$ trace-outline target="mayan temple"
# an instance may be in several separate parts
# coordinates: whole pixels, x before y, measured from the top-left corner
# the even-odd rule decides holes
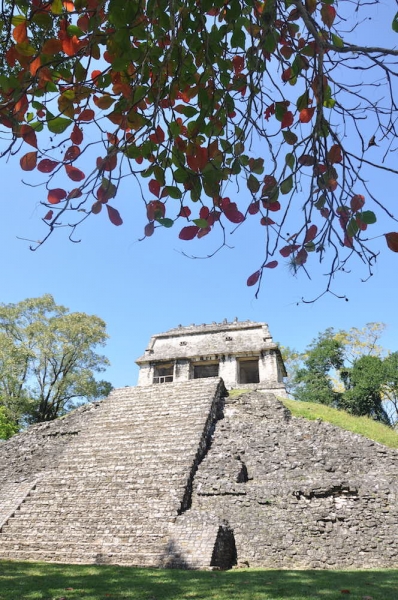
[[[105,401],[86,405],[55,421],[36,425],[0,445],[0,559],[194,568],[246,566],[280,568],[398,567],[398,452],[329,424],[292,417],[277,397],[285,396],[284,382],[285,370],[279,350],[264,323],[226,322],[182,327],[152,337],[143,355],[137,361],[140,368],[138,386],[115,389]]]

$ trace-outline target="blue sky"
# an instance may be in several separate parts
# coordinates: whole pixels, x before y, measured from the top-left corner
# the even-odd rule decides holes
[[[245,223],[227,240],[235,249],[224,248],[211,259],[193,260],[183,256],[182,251],[206,255],[217,249],[217,240],[209,236],[194,244],[178,240],[178,230],[157,230],[152,238],[139,242],[145,222],[144,212],[135,184],[131,182],[125,184],[121,196],[115,204],[122,214],[125,223],[120,227],[112,226],[103,213],[93,217],[83,224],[78,233],[82,240],[79,244],[69,243],[66,231],[60,231],[35,252],[30,252],[28,243],[17,238],[39,239],[45,230],[39,218],[44,214],[38,202],[43,199],[44,189],[28,187],[21,182],[22,176],[31,181],[29,174],[20,172],[18,157],[0,163],[0,174],[2,182],[0,236],[3,252],[0,302],[10,303],[51,292],[57,302],[73,310],[96,314],[106,321],[110,339],[105,351],[112,364],[105,376],[116,387],[136,384],[138,370],[133,361],[142,354],[151,335],[182,324],[220,322],[225,318],[268,322],[274,340],[301,350],[321,331],[329,327],[346,329],[354,326],[361,328],[368,322],[384,322],[388,326],[381,342],[387,349],[398,350],[397,274],[398,255],[388,250],[382,237],[380,241],[381,253],[372,278],[366,284],[360,281],[366,274],[359,261],[353,261],[350,273],[338,275],[334,283],[334,292],[347,296],[348,302],[328,294],[312,304],[300,303],[301,298],[314,298],[323,290],[325,279],[321,268],[314,265],[311,282],[302,271],[295,278],[284,265],[269,272],[263,282],[259,300],[254,298],[255,289],[246,287],[246,279],[262,262],[265,229],[253,223]],[[384,201],[395,210],[397,181],[380,173],[373,178],[372,184]],[[374,228],[375,234],[398,229],[398,225],[383,225]],[[230,189],[228,194],[232,200],[239,201]],[[391,19],[394,11],[390,8]]]

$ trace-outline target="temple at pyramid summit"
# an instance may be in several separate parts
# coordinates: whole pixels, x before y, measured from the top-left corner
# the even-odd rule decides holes
[[[153,336],[138,363],[140,370],[137,386],[113,390],[108,399],[82,406],[61,419],[36,425],[0,444],[0,559],[7,559],[72,563],[191,568],[228,568],[243,566],[278,568],[347,568],[398,567],[398,451],[327,423],[293,417],[280,399],[285,396],[283,359],[265,323],[225,322],[181,327]]]
[[[212,377],[220,377],[228,389],[243,387],[250,389],[262,389],[285,395],[285,387],[283,382],[286,372],[278,345],[273,342],[267,324],[248,321],[227,323],[226,319],[223,323],[196,325],[185,327],[180,326],[167,332],[153,336],[144,354],[136,361],[140,368],[138,386],[145,386],[157,383],[177,382]]]

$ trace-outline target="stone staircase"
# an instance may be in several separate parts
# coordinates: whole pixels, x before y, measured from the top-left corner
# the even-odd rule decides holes
[[[71,436],[56,464],[42,471],[34,489],[28,480],[21,485],[30,488],[28,496],[12,510],[8,505],[9,517],[0,529],[0,558],[81,563],[110,563],[159,566],[166,565],[195,567],[209,565],[218,529],[217,522],[202,523],[202,530],[192,531],[192,542],[186,533],[182,548],[174,537],[179,528],[175,524],[177,517],[189,508],[193,479],[197,467],[207,452],[215,422],[222,413],[223,383],[217,378],[171,383],[143,388],[126,388],[115,390],[93,413],[76,435]],[[16,483],[7,481],[3,488]]]

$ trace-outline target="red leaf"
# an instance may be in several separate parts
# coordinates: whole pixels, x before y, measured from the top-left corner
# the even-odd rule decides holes
[[[180,212],[178,216],[184,217],[188,217],[187,218],[191,215],[191,211],[189,207],[185,206],[182,206]]]
[[[211,227],[207,227],[205,228],[201,228],[197,235],[198,240],[199,239],[203,237],[208,234],[211,230]]]
[[[163,218],[165,215],[165,204],[159,200],[155,200],[150,202],[147,204],[147,217],[149,221],[154,221],[152,220]]]
[[[286,111],[283,116],[281,123],[281,129],[283,129],[289,127],[293,124],[294,118],[294,116],[292,112],[290,111]]]
[[[59,162],[48,159],[42,159],[37,166],[37,168],[40,172],[45,173],[49,173],[53,171],[60,163]]]
[[[236,203],[231,203],[224,208],[224,213],[228,220],[229,220],[234,223],[240,223],[244,221],[245,219],[244,215],[237,209]]]
[[[263,217],[260,222],[261,225],[266,226],[272,225],[276,223],[271,219],[268,217]]]
[[[251,286],[255,285],[258,281],[260,277],[261,273],[261,270],[258,270],[250,276],[247,280],[247,286]]]
[[[82,196],[82,192],[80,188],[74,188],[69,193],[67,197],[68,201],[70,199],[78,198]]]
[[[68,161],[72,161],[76,159],[80,154],[80,150],[78,146],[74,145],[72,146],[71,146],[66,150],[64,159]]]
[[[279,201],[275,201],[271,202],[263,200],[262,203],[264,208],[265,208],[270,211],[275,212],[277,212],[281,207]]]
[[[186,226],[181,230],[179,235],[179,239],[186,241],[193,240],[191,239],[195,238],[200,229],[199,227],[195,226]]]
[[[208,207],[204,206],[200,209],[199,216],[202,220],[203,219],[207,220],[210,212]]]
[[[311,241],[316,237],[317,233],[317,226],[315,225],[311,225],[308,229],[305,236],[304,243],[305,244]]]
[[[250,204],[248,208],[248,213],[252,215],[257,214],[259,211],[259,201],[255,201]]]
[[[49,210],[45,216],[42,218],[45,220],[51,220],[53,217],[53,211],[51,210]]]
[[[315,111],[315,107],[311,108],[305,108],[300,111],[299,119],[301,123],[307,123],[311,120],[313,116]]]
[[[154,231],[154,224],[155,223],[151,222],[145,225],[144,233],[146,237],[150,237],[153,235]]]
[[[321,17],[323,22],[327,27],[331,28],[333,24],[334,20],[336,16],[336,11],[333,6],[328,5],[326,4],[322,4],[321,13]]]
[[[312,166],[315,164],[315,160],[313,156],[304,154],[305,155],[303,155],[299,157],[297,162],[303,166]]]
[[[161,127],[157,126],[155,133],[151,134],[149,138],[153,143],[158,144],[163,143],[165,139],[165,135]]]
[[[21,157],[20,161],[20,165],[23,171],[30,171],[35,169],[37,162],[37,152],[30,152]]]
[[[98,157],[96,161],[97,168],[101,171],[111,171],[116,168],[117,164],[117,155],[116,153],[112,153],[108,155],[103,159],[99,157]]]
[[[48,202],[51,204],[57,204],[61,201],[66,198],[67,194],[68,193],[64,190],[59,188],[55,188],[57,189],[49,190],[48,195]]]
[[[148,187],[149,187],[149,191],[154,195],[159,198],[160,194],[160,191],[161,187],[159,182],[153,179],[151,180],[150,181]]]
[[[338,163],[342,162],[343,157],[342,156],[342,152],[341,148],[338,144],[334,144],[330,149],[328,153],[328,158],[331,163]]]
[[[77,118],[78,121],[87,121],[85,122],[91,121],[94,119],[95,115],[94,111],[91,109],[84,109]]]
[[[365,201],[365,199],[363,195],[354,195],[351,199],[350,204],[352,211],[355,212],[360,211],[364,205]]]
[[[244,67],[244,58],[241,56],[235,55],[232,60],[233,64],[234,71],[235,75],[238,75],[243,71]]]
[[[291,79],[292,79],[293,72],[291,67],[289,67],[283,71],[281,77],[281,78],[283,82],[287,82]]]
[[[35,148],[37,148],[37,139],[36,134],[34,130],[31,126],[24,124],[23,124],[20,129],[20,134],[25,142],[34,147]]]
[[[208,152],[207,148],[197,147],[195,150],[194,154],[187,156],[187,163],[190,168],[194,171],[198,172],[203,170],[208,163]]]
[[[102,208],[102,204],[100,201],[96,201],[98,202],[93,203],[91,210],[92,213],[94,214],[98,214],[101,212]]]
[[[79,169],[71,165],[65,165],[65,169],[68,176],[71,180],[76,181],[81,181],[85,179],[85,174]]]
[[[286,258],[287,257],[292,253],[299,249],[301,247],[300,246],[296,244],[292,244],[284,247],[280,250],[280,254],[284,257]]]
[[[29,66],[29,68],[30,72],[33,77],[35,76],[38,70],[41,66],[41,60],[40,56],[39,56],[34,59],[31,62]]]
[[[41,50],[41,53],[45,55],[54,55],[59,53],[62,49],[62,41],[54,38],[51,38],[46,41],[45,42]]]
[[[303,265],[307,260],[308,255],[307,251],[303,248],[301,248],[294,259],[294,263],[299,266]]]
[[[15,41],[19,44],[23,44],[23,43],[28,41],[27,32],[27,27],[26,20],[15,27],[12,34]]]
[[[106,206],[108,213],[109,218],[112,224],[116,225],[114,226],[119,226],[123,224],[123,220],[121,218],[119,213],[116,209],[112,207],[107,204]]]
[[[388,248],[394,252],[398,252],[398,233],[396,232],[389,232],[391,233],[384,234],[387,242]]]
[[[275,260],[270,262],[265,265],[264,264],[264,268],[268,268],[272,269],[278,266],[278,261]]]
[[[70,138],[73,144],[79,145],[82,143],[83,139],[83,133],[79,126],[75,124],[72,132]]]

